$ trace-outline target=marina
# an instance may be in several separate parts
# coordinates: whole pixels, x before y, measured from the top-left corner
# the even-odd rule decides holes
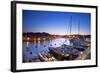
[[[67,60],[65,61],[74,60],[86,60],[91,58],[90,47],[90,42],[87,43],[86,41],[83,42],[87,44],[83,44],[82,41],[79,45],[79,42],[74,40],[74,43],[69,41],[72,39],[66,38],[68,39],[64,38],[56,38],[58,39],[54,39],[51,41],[39,41],[35,42],[37,41],[33,42],[35,41],[31,42],[24,42],[23,47],[23,56],[24,54],[23,62],[43,62],[58,61],[63,61]],[[76,39],[75,37],[74,39]],[[70,45],[71,44],[73,45]]]
[[[67,12],[69,13],[59,12],[58,14],[55,12],[46,12],[40,11],[42,12],[36,11],[33,12],[29,11],[30,14],[29,14],[32,19],[31,20],[35,19],[33,13],[36,14],[36,15],[39,20],[43,16],[45,20],[42,20],[45,22],[43,23],[38,22],[38,24],[33,26],[34,25],[30,23],[29,25],[32,26],[26,30],[25,28],[27,28],[28,24],[24,27],[23,38],[23,55],[23,63],[30,62],[46,62],[59,61],[63,61],[80,60],[86,60],[91,59],[91,39],[90,28],[89,24],[90,14],[80,13],[73,13]],[[44,15],[46,13],[47,15],[47,13],[51,15],[48,15],[50,18]],[[36,13],[42,13],[44,14],[43,15],[39,15]],[[54,18],[57,16],[58,16],[58,18]],[[61,14],[62,16],[59,15]],[[62,17],[61,19],[59,18]],[[25,22],[27,23],[26,20]],[[25,12],[27,12],[26,10]],[[27,19],[26,17],[25,19]],[[48,27],[47,25],[48,23]],[[30,29],[31,28],[31,31]]]

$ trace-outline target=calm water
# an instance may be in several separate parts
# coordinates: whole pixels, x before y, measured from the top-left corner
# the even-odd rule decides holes
[[[59,47],[64,44],[70,45],[68,44],[70,44],[69,39],[62,38],[58,38],[50,41],[44,41],[40,42],[42,41],[39,41],[35,42],[37,41],[29,42],[23,42],[23,56],[24,60],[28,60],[38,56],[39,53],[45,54],[49,54],[48,46],[49,47]]]

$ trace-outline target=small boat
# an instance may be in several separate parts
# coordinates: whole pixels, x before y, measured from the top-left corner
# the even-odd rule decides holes
[[[59,47],[55,48],[51,47],[49,47],[50,53],[51,54],[58,60],[64,60],[66,57],[66,60],[69,56],[69,52],[67,51],[65,51]]]
[[[60,47],[55,48],[53,47],[49,47],[50,53],[51,54],[53,54],[56,59],[59,60],[73,60],[80,55],[80,51],[79,50],[75,48],[70,46],[66,46],[62,48],[62,46]],[[68,48],[68,50],[64,50],[64,48]]]
[[[39,58],[42,62],[55,61],[56,60],[53,56],[49,55],[44,55],[40,53],[39,54]]]

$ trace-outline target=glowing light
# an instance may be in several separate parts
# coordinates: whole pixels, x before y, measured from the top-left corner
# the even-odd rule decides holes
[[[29,36],[28,38],[27,36],[27,40],[30,40]]]
[[[36,41],[36,38],[33,38],[34,41]]]
[[[41,40],[38,36],[37,40],[40,41]]]
[[[44,42],[46,39],[47,38],[43,38]]]

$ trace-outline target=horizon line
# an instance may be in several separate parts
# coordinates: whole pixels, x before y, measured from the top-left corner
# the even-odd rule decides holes
[[[66,34],[58,34],[45,32],[22,32],[25,33],[47,33],[51,35],[92,35],[88,33],[78,34],[79,33],[74,33],[68,34],[70,33]]]

